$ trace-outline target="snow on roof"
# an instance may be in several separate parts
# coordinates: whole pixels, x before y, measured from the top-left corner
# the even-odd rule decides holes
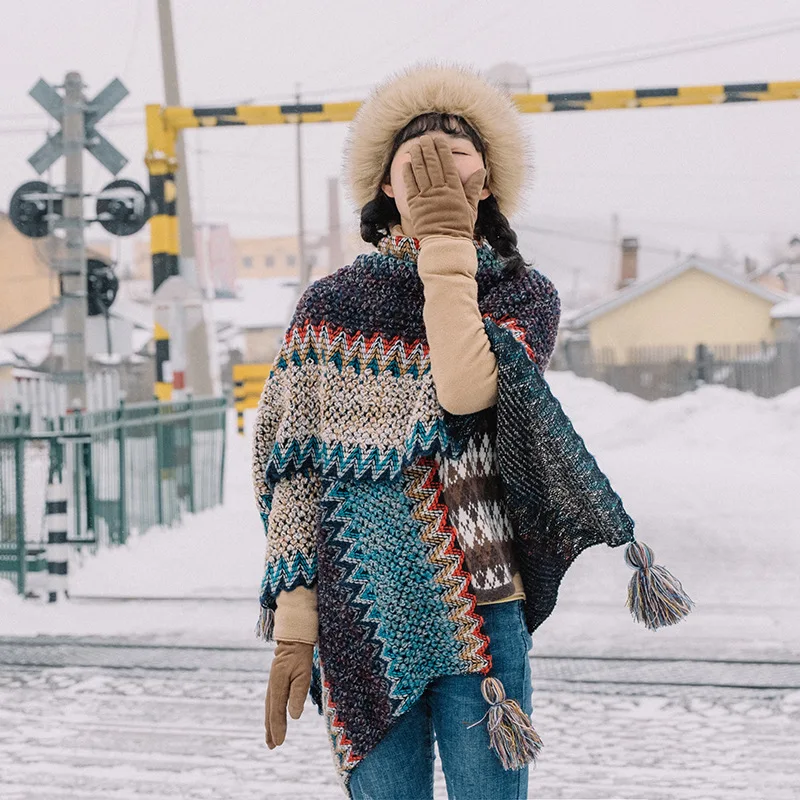
[[[216,299],[211,302],[213,317],[220,336],[220,345],[244,347],[239,336],[242,330],[266,328],[286,328],[297,303],[297,281],[285,278],[239,280],[239,297]],[[37,367],[47,356],[51,350],[52,334],[48,332],[18,332],[0,334],[0,364],[18,367]],[[152,304],[137,301],[139,287],[120,281],[120,289],[110,310],[111,315],[133,322],[132,341],[134,353],[140,352],[152,338],[154,325]]]
[[[0,334],[0,364],[18,366],[37,367],[46,359],[50,352],[52,344],[52,333],[48,332],[31,331]]]
[[[589,322],[655,289],[692,269],[696,269],[773,303],[778,303],[790,297],[787,293],[774,291],[758,284],[749,282],[698,257],[691,257],[647,280],[640,279],[608,296],[586,306],[568,322],[571,327],[583,327]]]
[[[288,325],[299,298],[297,291],[298,285],[296,280],[284,278],[266,278],[262,279],[242,279],[237,282],[238,298],[218,299],[213,302],[215,320],[219,323],[230,323],[241,329],[266,328],[284,328]]]
[[[136,328],[132,332],[132,347],[133,353],[138,353],[142,351],[153,338],[153,330]]]
[[[21,366],[25,364],[24,360],[11,350],[0,345],[0,366]]]
[[[119,287],[118,296],[124,296],[128,299],[138,303],[149,304],[152,299],[152,282],[148,279],[140,279],[126,278],[120,281]]]
[[[794,296],[775,305],[771,310],[771,317],[779,319],[788,318],[800,318],[800,296]]]
[[[148,305],[136,302],[124,297],[117,297],[109,310],[109,315],[124,319],[130,322],[137,328],[142,329],[153,330],[154,326],[152,305]]]
[[[564,325],[570,322],[580,313],[581,313],[581,309],[571,308],[561,308],[560,321],[562,325]]]

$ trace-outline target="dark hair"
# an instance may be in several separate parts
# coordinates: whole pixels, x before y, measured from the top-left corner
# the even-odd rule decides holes
[[[518,238],[505,216],[501,213],[495,197],[491,194],[478,203],[475,234],[486,238],[491,246],[502,258],[507,269],[513,272],[521,273],[529,266],[517,249]],[[391,162],[398,148],[406,141],[434,130],[469,139],[485,160],[485,147],[480,137],[473,127],[461,116],[442,112],[429,112],[414,118],[395,135],[385,171],[380,181],[381,185],[389,180]],[[360,233],[363,240],[376,246],[383,236],[388,234],[392,225],[400,223],[401,219],[395,200],[387,195],[379,185],[375,198],[363,206],[360,217]]]

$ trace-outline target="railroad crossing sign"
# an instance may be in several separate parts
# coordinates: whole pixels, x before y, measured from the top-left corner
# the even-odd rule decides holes
[[[118,174],[128,162],[127,158],[96,130],[97,123],[103,118],[127,96],[129,92],[119,79],[115,78],[87,104],[84,117],[84,148],[94,155],[97,160],[113,174]],[[28,160],[37,173],[41,174],[64,154],[63,139],[63,131],[59,130],[46,141]],[[28,94],[57,121],[63,124],[63,99],[56,89],[41,78]]]

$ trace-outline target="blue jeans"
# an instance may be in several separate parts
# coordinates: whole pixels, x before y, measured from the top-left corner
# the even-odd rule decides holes
[[[505,770],[494,750],[490,748],[486,720],[471,728],[466,726],[481,719],[490,707],[481,692],[482,674],[444,675],[429,683],[420,699],[396,721],[376,747],[354,767],[349,781],[353,800],[433,800],[434,751],[432,742],[437,741],[449,800],[527,800],[529,764],[518,770]],[[529,653],[532,647],[532,638],[525,625],[522,599],[509,602],[477,606],[476,610],[484,619],[484,629],[490,639],[488,651],[492,656],[491,674],[503,683],[507,697],[515,699],[528,715],[532,710],[532,691]]]

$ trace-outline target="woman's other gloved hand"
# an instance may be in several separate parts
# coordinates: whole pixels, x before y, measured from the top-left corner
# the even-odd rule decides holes
[[[407,201],[415,236],[420,242],[420,247],[425,238],[433,236],[445,236],[472,239],[477,218],[477,208],[481,191],[484,185],[486,173],[485,168],[479,168],[462,184],[451,149],[449,141],[443,137],[432,137],[426,134],[413,143],[409,150],[411,161],[403,165],[403,177],[407,191]]]
[[[284,743],[287,726],[286,711],[288,702],[288,710],[294,720],[301,716],[311,683],[314,645],[303,642],[287,641],[278,640],[270,671],[265,700],[265,741],[270,750]]]

